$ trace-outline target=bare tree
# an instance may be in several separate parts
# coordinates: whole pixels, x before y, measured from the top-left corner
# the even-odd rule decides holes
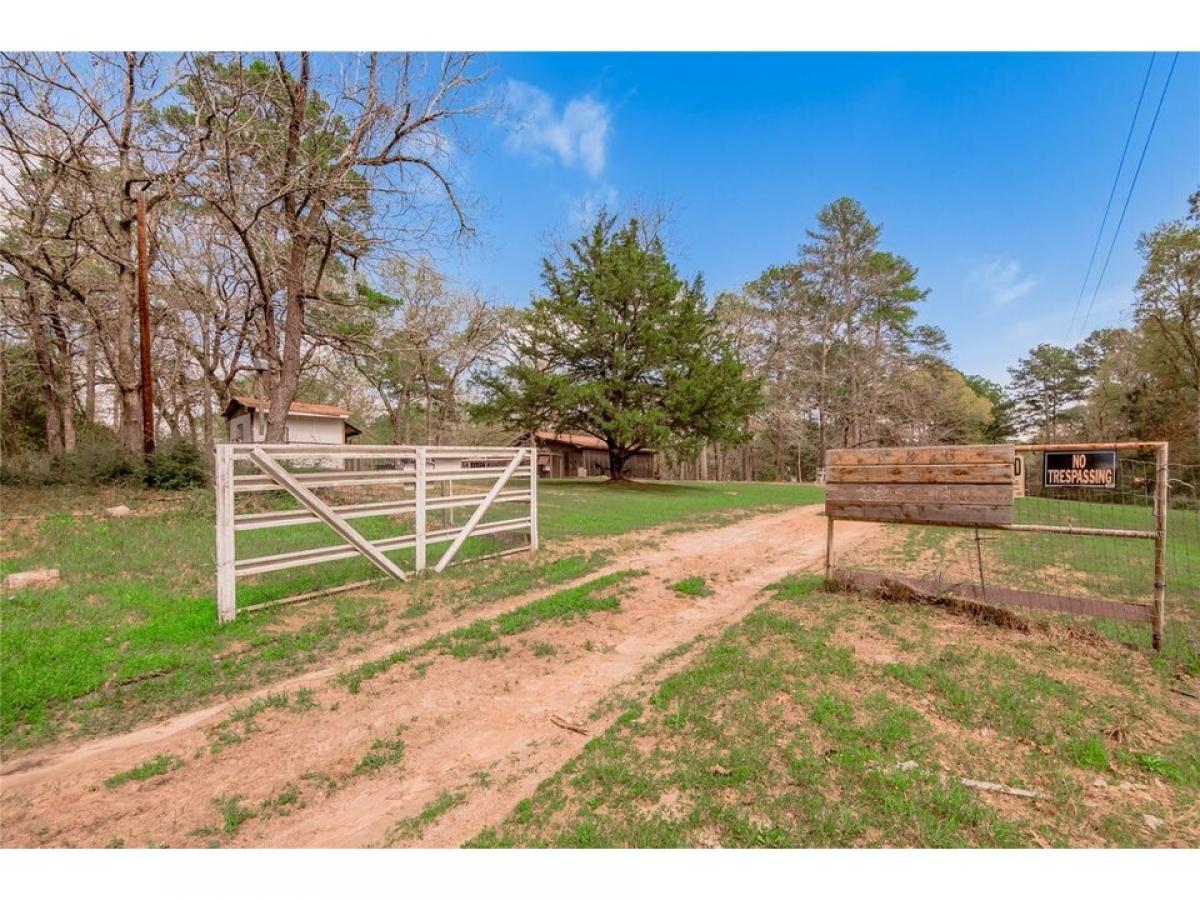
[[[82,308],[90,319],[118,394],[120,435],[126,449],[136,453],[141,445],[140,373],[133,329],[137,311],[134,238],[137,193],[144,194],[152,222],[161,204],[175,196],[180,185],[200,159],[210,132],[209,123],[199,116],[186,123],[178,115],[171,130],[160,129],[157,105],[175,90],[183,74],[184,58],[165,68],[154,55],[128,52],[116,54],[0,54],[4,74],[0,86],[0,151],[18,161],[27,177],[54,179],[53,207],[59,212],[56,239],[71,242],[87,260],[87,280],[57,283],[44,268],[34,267],[33,274]]]
[[[472,55],[448,54],[435,65],[425,56],[405,55],[384,62],[377,53],[356,58],[340,73],[319,72],[308,52],[291,57],[232,58],[227,64],[208,57],[198,59],[195,80],[183,89],[197,116],[215,119],[217,136],[211,160],[195,190],[235,235],[254,279],[255,354],[267,365],[262,382],[268,397],[267,440],[282,440],[287,409],[295,398],[305,358],[310,353],[309,306],[329,301],[336,269],[362,261],[383,238],[430,237],[448,206],[453,234],[465,237],[471,230],[465,207],[451,179],[451,127],[454,121],[477,110],[469,96],[483,76],[474,73]]]

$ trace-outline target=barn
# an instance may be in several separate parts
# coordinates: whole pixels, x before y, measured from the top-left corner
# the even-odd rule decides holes
[[[608,448],[604,441],[592,435],[586,434],[539,431],[534,434],[539,448],[539,468],[546,476],[558,478],[567,477],[609,476]],[[633,478],[657,478],[656,449],[642,448],[630,457],[626,465],[626,476]],[[528,438],[524,437],[513,443],[528,443]]]

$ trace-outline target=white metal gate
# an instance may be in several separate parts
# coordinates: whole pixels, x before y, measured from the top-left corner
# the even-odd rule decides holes
[[[452,563],[465,542],[472,536],[528,531],[528,544],[488,556],[537,550],[538,542],[536,449],[523,447],[475,447],[297,444],[221,444],[216,447],[215,474],[216,502],[216,570],[218,619],[231,622],[237,615],[236,579],[362,555],[388,576],[404,581],[410,576],[384,553],[413,547],[415,572],[427,569],[429,547],[449,543],[432,568],[439,573]],[[346,543],[237,560],[235,532],[319,523],[328,525]],[[412,514],[414,522],[413,532],[369,540],[350,524],[351,519],[378,516],[402,516]],[[234,506],[237,493],[284,492],[299,502],[301,508],[237,513]],[[318,491],[371,486],[398,488],[401,495],[384,500],[337,504],[321,497]],[[428,513],[442,510],[450,521],[455,509],[473,508],[465,524],[428,529]],[[521,516],[483,522],[484,516],[495,503],[528,505]],[[359,582],[247,607],[242,611],[362,586],[370,582]],[[455,493],[455,482],[492,481],[485,492]],[[513,479],[528,479],[528,486],[507,487]],[[282,464],[292,460],[293,471]]]

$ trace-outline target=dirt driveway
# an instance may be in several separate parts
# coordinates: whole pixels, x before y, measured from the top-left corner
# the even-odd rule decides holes
[[[507,642],[507,652],[498,658],[433,656],[393,666],[352,694],[331,669],[310,673],[222,704],[191,712],[129,734],[9,760],[0,781],[0,841],[6,846],[173,846],[352,847],[370,845],[456,846],[503,816],[580,749],[589,737],[554,724],[552,716],[597,735],[622,711],[613,698],[646,689],[686,662],[688,651],[662,656],[737,621],[758,603],[762,588],[792,572],[818,569],[823,557],[825,521],[813,506],[748,518],[726,527],[668,535],[652,547],[624,555],[613,568],[645,570],[627,583],[619,608],[569,622],[548,621]],[[167,773],[106,788],[105,779],[161,756],[171,758]],[[702,597],[681,596],[667,586],[691,575],[703,575],[714,592]],[[847,522],[838,527],[840,551],[873,533],[878,526]],[[524,604],[538,595],[527,595],[488,609],[481,619]],[[248,731],[244,715],[256,697],[261,702]],[[361,659],[375,659],[393,648],[378,646],[364,652]],[[261,703],[270,694],[289,697],[287,703]]]

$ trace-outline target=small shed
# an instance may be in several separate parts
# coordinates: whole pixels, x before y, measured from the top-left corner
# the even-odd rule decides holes
[[[590,434],[564,433],[539,431],[534,434],[539,451],[539,469],[548,476],[558,478],[567,477],[609,476],[610,467],[608,448],[604,441]],[[656,450],[642,447],[627,460],[625,472],[627,476],[635,478],[653,478],[657,476]],[[526,437],[515,443],[527,443]]]
[[[342,407],[302,402],[295,402],[290,405],[285,425],[284,443],[347,444],[362,431],[349,421],[350,412]],[[265,441],[267,406],[254,397],[234,396],[222,413],[228,424],[230,443],[260,443]]]

